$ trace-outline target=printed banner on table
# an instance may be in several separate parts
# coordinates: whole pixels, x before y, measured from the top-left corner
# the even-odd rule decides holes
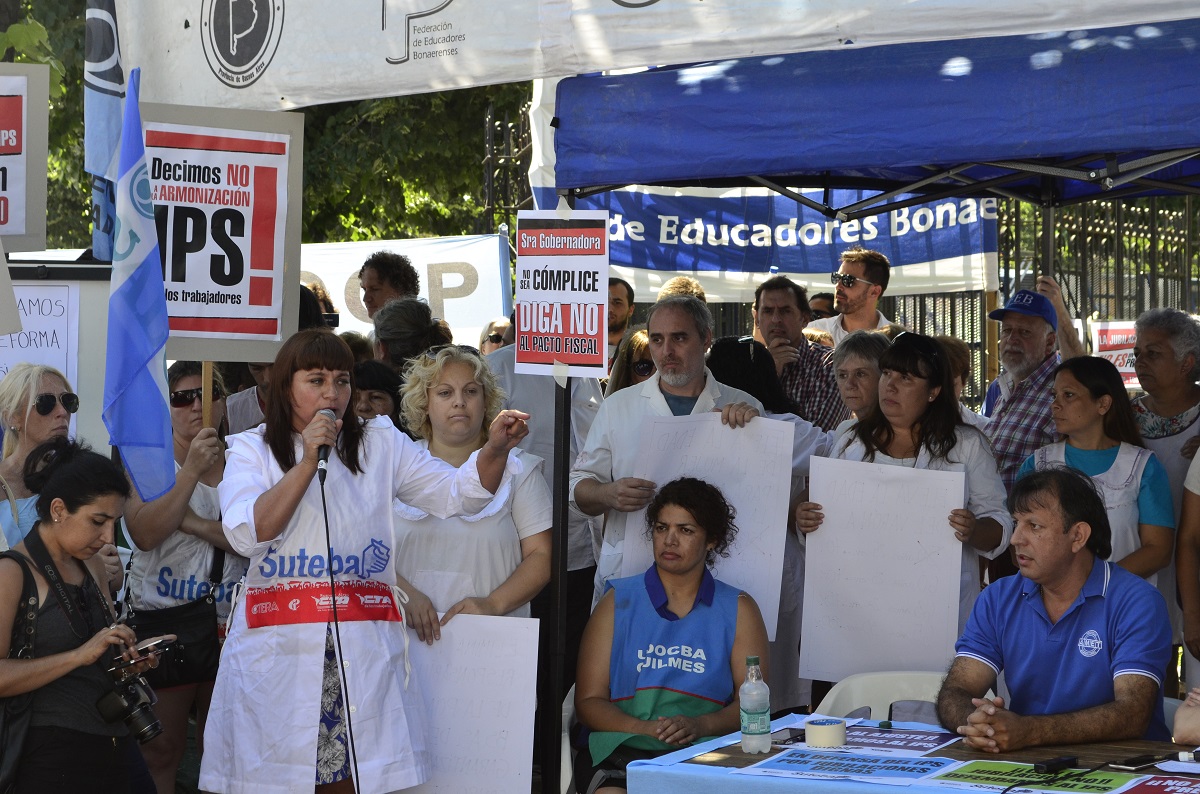
[[[145,138],[156,224],[164,265],[164,279],[172,335],[280,341],[286,228],[289,135],[147,122]]]
[[[866,725],[852,725],[847,727],[845,747],[876,755],[885,755],[905,757],[918,757],[934,752],[962,738],[953,732],[879,728]]]
[[[799,749],[791,749],[746,768],[733,770],[733,774],[758,775],[792,778],[847,779],[872,781],[889,780],[918,780],[961,763],[950,758],[892,758],[831,752],[821,752]]]
[[[10,252],[45,248],[46,216],[48,121],[48,67],[25,64],[0,64],[0,236],[5,237],[5,248]]]
[[[1133,353],[1136,340],[1135,321],[1095,321],[1091,323],[1092,347],[1093,355],[1109,360],[1118,368],[1127,389],[1141,389],[1133,364]]]
[[[996,761],[970,761],[958,767],[935,774],[926,783],[942,784],[956,788],[968,788],[972,790],[998,792],[1018,783],[1023,785],[1011,789],[1012,794],[1035,792],[1082,792],[1088,794],[1114,794],[1142,775],[1104,771],[1097,771],[1076,775],[1066,772],[1060,775],[1064,779],[1056,783],[1046,775],[1034,772],[1031,764]]]
[[[1181,777],[1153,775],[1135,783],[1124,791],[1123,794],[1200,794],[1200,778],[1194,777]]]
[[[566,366],[570,376],[605,377],[607,360],[607,324],[608,268],[607,213],[598,211],[571,212],[563,215],[544,211],[521,211],[518,219],[516,281],[516,372],[523,374],[554,374],[555,369]]]

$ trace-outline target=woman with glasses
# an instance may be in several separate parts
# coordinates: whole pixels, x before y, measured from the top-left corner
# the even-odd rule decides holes
[[[29,453],[36,447],[52,438],[65,437],[68,433],[71,415],[78,411],[79,399],[63,375],[52,367],[21,362],[14,366],[0,383],[0,419],[3,423],[3,458],[0,462],[0,496],[8,503],[0,505],[0,521],[7,547],[15,546],[32,527],[36,519],[36,496],[25,487],[22,472]]]
[[[1066,465],[1090,476],[1103,495],[1112,532],[1110,560],[1156,585],[1156,573],[1171,561],[1175,539],[1175,515],[1166,471],[1153,452],[1145,448],[1120,373],[1110,360],[1086,356],[1066,360],[1055,370],[1051,411],[1056,430],[1063,439],[1038,450],[1021,465],[1017,479],[1037,469]]]
[[[482,329],[479,342],[479,349],[482,355],[487,355],[504,346],[504,337],[510,326],[510,320],[506,317],[498,317],[490,322]]]
[[[215,792],[263,790],[372,793],[398,790],[423,783],[430,774],[431,758],[419,681],[412,681],[406,654],[408,635],[403,607],[409,598],[397,587],[392,502],[396,497],[442,518],[482,510],[502,486],[511,451],[527,433],[526,414],[505,410],[494,420],[482,448],[457,470],[420,449],[382,416],[363,423],[354,412],[353,354],[342,340],[326,329],[297,332],[282,345],[274,362],[265,424],[230,438],[224,477],[219,487],[224,533],[234,551],[251,559],[242,596],[235,598],[207,725],[199,788]]]
[[[1005,505],[1006,493],[988,442],[980,432],[962,423],[943,350],[932,338],[908,332],[898,336],[880,358],[878,408],[857,421],[834,445],[833,455],[841,459],[940,471],[964,471],[967,489],[964,507],[950,511],[946,536],[961,547],[959,626],[960,632],[980,589],[978,557],[994,558],[1007,547],[1013,524]],[[817,530],[824,520],[820,505],[808,501],[796,507],[797,528],[806,533]]]
[[[125,511],[125,525],[134,545],[127,594],[134,625],[149,625],[146,620],[184,639],[182,650],[177,644],[146,677],[159,697],[155,710],[163,726],[163,734],[142,745],[142,751],[160,794],[174,791],[176,771],[186,749],[189,714],[195,709],[198,749],[203,752],[203,735],[219,661],[219,621],[224,622],[229,614],[233,588],[245,573],[249,560],[234,553],[223,533],[217,489],[225,468],[224,445],[215,427],[221,426],[225,408],[223,383],[215,371],[211,382],[212,408],[210,425],[204,425],[202,413],[202,364],[194,361],[176,361],[167,371],[176,483],[164,496],[145,504],[134,491]],[[195,616],[187,606],[209,597],[215,601],[215,609]],[[193,621],[212,619],[200,628],[189,628]]]
[[[521,470],[496,493],[489,506],[474,516],[437,520],[421,509],[399,501],[395,504],[396,562],[398,574],[413,585],[419,593],[410,592],[410,607],[420,638],[428,643],[440,637],[439,629],[459,613],[529,617],[529,602],[550,579],[552,507],[550,492],[541,473],[542,459],[518,449],[513,456]],[[427,352],[410,363],[401,401],[406,423],[418,437],[417,444],[436,458],[457,468],[486,443],[485,429],[499,412],[504,397],[490,368],[473,349],[451,345]],[[435,613],[445,613],[439,625]]]
[[[622,341],[616,354],[604,396],[607,397],[626,387],[643,383],[655,374],[656,368],[650,353],[648,333],[643,329],[629,333]]]

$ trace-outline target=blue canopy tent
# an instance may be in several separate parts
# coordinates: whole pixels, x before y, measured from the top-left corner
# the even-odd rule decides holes
[[[716,187],[761,186],[771,187],[832,218],[851,219],[941,197],[1010,196],[1051,208],[1097,198],[1200,192],[1200,19],[1131,27],[846,49],[678,66],[616,76],[583,76],[563,80],[558,86],[555,135],[557,190],[569,196],[583,196],[631,184]],[[832,202],[834,188],[881,190],[880,195],[840,207]],[[828,188],[824,202],[788,189]]]

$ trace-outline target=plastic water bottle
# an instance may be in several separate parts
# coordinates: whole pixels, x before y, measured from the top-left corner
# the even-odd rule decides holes
[[[763,680],[759,657],[750,655],[746,660],[747,672],[746,678],[739,690],[741,731],[741,749],[746,753],[767,753],[771,750],[769,688]]]

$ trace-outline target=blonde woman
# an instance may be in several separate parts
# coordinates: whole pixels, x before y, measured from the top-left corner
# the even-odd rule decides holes
[[[459,613],[529,617],[529,602],[550,579],[552,506],[550,492],[539,470],[544,461],[519,449],[512,453],[520,472],[504,482],[487,508],[473,516],[434,520],[423,511],[399,501],[395,502],[396,554],[397,573],[420,592],[410,594],[409,610],[416,615],[422,610],[445,613],[440,623],[433,622],[433,636],[420,637],[427,642],[441,637],[438,629]],[[488,366],[473,348],[446,344],[414,359],[407,370],[400,406],[407,425],[417,437],[417,443],[434,457],[459,468],[486,440],[486,429],[500,410],[504,395]]]

